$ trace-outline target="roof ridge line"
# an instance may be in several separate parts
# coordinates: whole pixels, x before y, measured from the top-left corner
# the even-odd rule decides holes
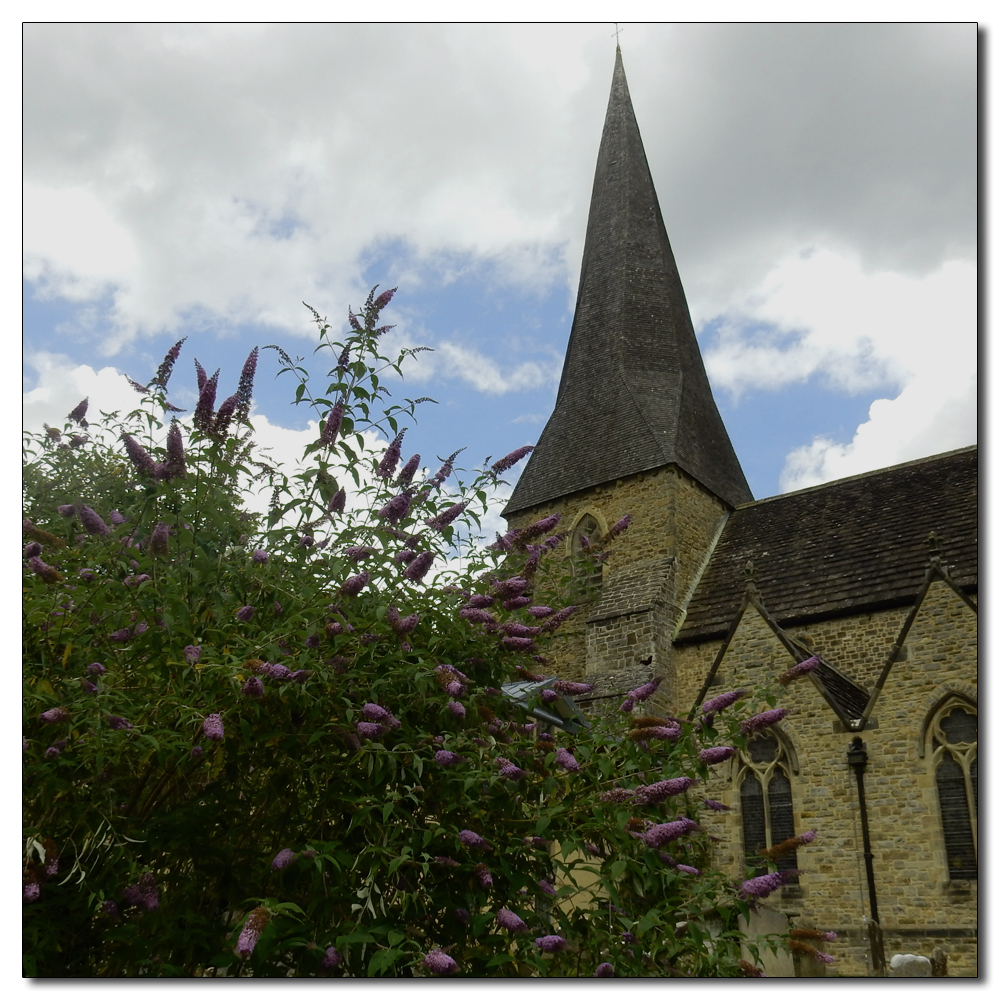
[[[790,497],[826,488],[837,484],[859,480],[884,473],[978,450],[978,443],[971,445],[889,466],[883,467],[817,484],[812,486],[753,500],[736,506],[735,511],[757,506]]]

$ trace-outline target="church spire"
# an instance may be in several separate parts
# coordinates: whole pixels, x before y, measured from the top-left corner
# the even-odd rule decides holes
[[[506,515],[609,481],[674,463],[731,506],[753,499],[712,395],[635,119],[619,48],[597,163],[575,314],[555,408],[505,510]]]

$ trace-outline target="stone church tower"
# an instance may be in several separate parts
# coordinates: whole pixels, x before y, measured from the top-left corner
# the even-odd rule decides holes
[[[561,513],[569,560],[584,539],[601,535],[625,513],[633,520],[603,572],[599,596],[577,618],[555,660],[563,676],[584,674],[609,698],[656,673],[666,677],[660,693],[671,703],[671,644],[689,597],[731,508],[753,499],[712,395],[634,115],[619,49],[597,163],[575,313],[555,408],[503,514],[514,528],[551,513]]]
[[[647,707],[692,717],[706,697],[734,689],[759,690],[798,662],[815,657],[816,669],[780,693],[787,715],[705,781],[704,792],[726,809],[699,817],[715,846],[716,861],[737,880],[764,864],[760,852],[807,830],[818,836],[787,862],[797,873],[760,908],[761,930],[814,929],[837,933],[835,975],[891,976],[893,957],[921,956],[923,975],[968,977],[978,974],[978,450],[973,446],[769,498],[753,499],[713,399],[649,172],[618,52],[595,178],[576,309],[555,408],[504,512],[514,529],[556,512],[562,516],[563,567],[582,583],[597,584],[547,655],[546,672],[596,685],[576,703],[589,715],[617,709],[625,692],[657,675],[664,681]],[[626,514],[633,520],[602,566],[587,558],[588,544]],[[764,965],[771,976],[826,976],[825,964],[773,955]],[[536,582],[537,598],[555,605],[575,583],[557,575]]]

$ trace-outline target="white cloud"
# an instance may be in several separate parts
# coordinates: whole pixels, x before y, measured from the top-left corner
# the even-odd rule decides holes
[[[115,284],[110,327],[101,333],[109,353],[145,332],[172,328],[193,315],[208,325],[270,324],[307,335],[298,302],[338,305],[363,296],[360,260],[387,241],[402,241],[420,261],[450,253],[493,262],[518,285],[574,284],[613,54],[606,24],[501,25],[111,24],[34,23],[25,32],[25,222],[29,272],[47,293],[79,297],[103,282]],[[975,252],[975,25],[630,25],[625,54],[632,93],[672,239],[692,302],[714,314],[789,251],[811,240],[857,249],[868,264],[912,272],[935,267],[946,257]]]
[[[706,353],[706,365],[715,385],[736,394],[751,388],[772,390],[819,375],[838,390],[853,394],[892,385],[894,397],[876,399],[850,443],[821,437],[789,454],[781,480],[782,490],[794,489],[975,443],[976,437],[975,379],[977,340],[976,267],[967,261],[950,261],[923,278],[890,272],[866,273],[856,259],[822,249],[782,260],[738,307],[718,320],[719,342]]]

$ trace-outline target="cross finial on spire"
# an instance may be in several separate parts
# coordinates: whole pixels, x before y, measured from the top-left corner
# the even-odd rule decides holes
[[[621,30],[618,25],[618,22],[614,22],[615,26],[615,31],[614,36],[616,39],[616,48],[620,47],[619,42],[619,36]]]

